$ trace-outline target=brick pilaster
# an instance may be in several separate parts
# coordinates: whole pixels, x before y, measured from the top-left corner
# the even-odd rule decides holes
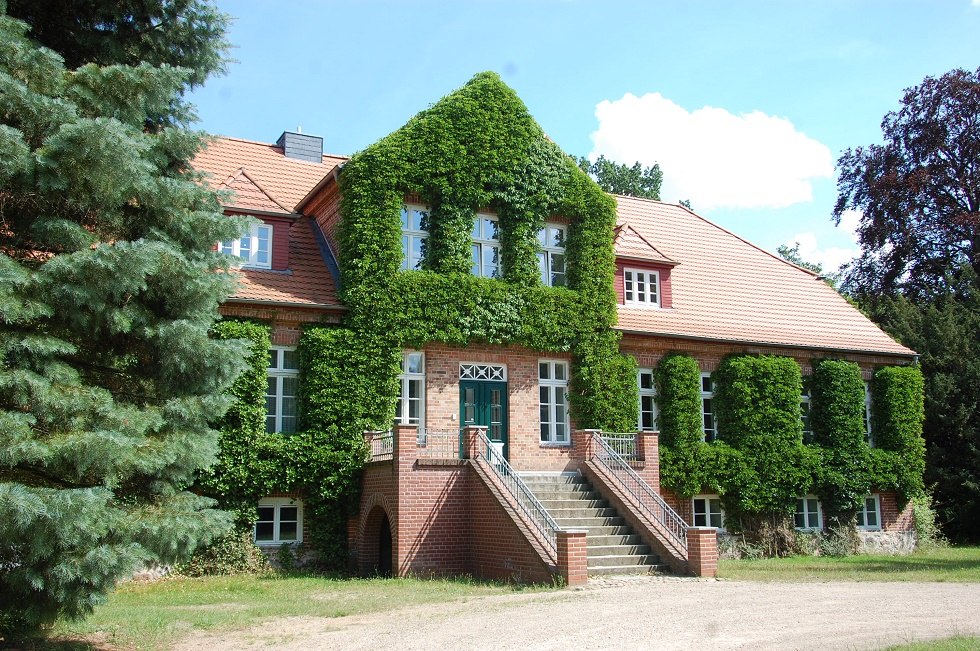
[[[463,431],[464,447],[464,457],[468,459],[478,459],[482,450],[482,440],[487,428],[483,426],[476,426],[470,425],[465,427]]]
[[[692,527],[687,530],[688,556],[689,571],[695,576],[712,577],[717,577],[718,550],[717,545],[717,530],[713,528]]]
[[[593,434],[600,432],[600,430],[590,429],[584,429],[582,430],[574,430],[572,433],[573,458],[580,461],[588,461],[592,456]]]
[[[586,530],[558,530],[557,535],[557,551],[559,572],[565,582],[566,586],[574,586],[587,584],[588,578]]]
[[[643,460],[643,469],[637,473],[660,495],[659,450],[659,432],[647,432],[638,432],[636,435],[636,452],[639,459]]]

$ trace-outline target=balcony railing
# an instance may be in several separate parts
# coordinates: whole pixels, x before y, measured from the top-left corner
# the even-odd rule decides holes
[[[461,430],[438,430],[423,428],[419,428],[417,437],[418,453],[418,458],[441,459],[458,459],[462,458],[461,441]]]
[[[602,438],[608,445],[612,449],[622,458],[627,461],[635,461],[638,459],[636,449],[636,434],[632,433],[603,433]]]
[[[393,459],[393,448],[394,440],[392,431],[384,432],[369,432],[370,454],[370,461],[384,461]]]

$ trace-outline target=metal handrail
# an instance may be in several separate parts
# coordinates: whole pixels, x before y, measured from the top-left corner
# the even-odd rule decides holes
[[[456,459],[462,458],[461,447],[462,434],[460,429],[448,430],[438,430],[419,427],[417,435],[418,454],[420,458]]]
[[[370,432],[370,461],[393,460],[394,438],[391,430],[383,432]]]
[[[634,461],[638,459],[636,449],[636,433],[603,433],[602,438],[612,449],[624,459],[628,461]]]
[[[483,456],[502,484],[506,488],[516,504],[529,522],[533,524],[539,536],[553,556],[557,559],[557,533],[560,528],[558,524],[525,483],[518,475],[502,455],[492,444],[486,433],[481,433],[484,450]]]
[[[600,432],[593,432],[593,449],[592,458],[602,466],[621,483],[623,488],[633,500],[655,523],[659,525],[680,550],[687,551],[687,524],[682,517],[673,510],[653,488],[649,486],[617,452],[606,442]]]

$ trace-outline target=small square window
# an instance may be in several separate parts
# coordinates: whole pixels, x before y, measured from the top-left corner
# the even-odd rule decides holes
[[[259,502],[254,531],[254,541],[260,545],[270,545],[302,542],[302,502],[296,499],[288,498],[265,498]]]

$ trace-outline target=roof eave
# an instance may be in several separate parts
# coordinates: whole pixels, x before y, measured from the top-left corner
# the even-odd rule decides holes
[[[817,345],[795,344],[742,339],[727,339],[715,337],[707,337],[666,332],[634,330],[613,326],[617,330],[625,334],[643,336],[654,336],[696,341],[721,343],[726,344],[736,343],[777,348],[788,348],[796,350],[808,350],[821,351],[830,353],[876,355],[890,356],[916,359],[920,356],[909,348],[904,352],[851,348],[839,348]]]

